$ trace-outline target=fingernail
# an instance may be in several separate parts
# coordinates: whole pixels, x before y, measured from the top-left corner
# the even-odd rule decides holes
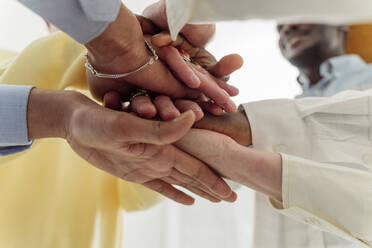
[[[226,90],[222,89],[221,89],[226,96],[229,97],[230,97],[230,96]]]
[[[231,203],[232,203],[236,201],[237,199],[237,194],[233,191],[231,195],[232,196],[230,196],[226,199],[224,200]]]
[[[228,199],[231,195],[233,191],[232,190],[226,183],[219,183],[215,191],[215,193],[219,195],[223,199]]]

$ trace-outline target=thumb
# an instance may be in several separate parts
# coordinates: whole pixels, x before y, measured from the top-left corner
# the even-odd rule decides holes
[[[161,121],[146,120],[132,115],[128,116],[122,126],[125,135],[129,142],[141,143],[145,143],[157,145],[164,145],[171,144],[179,140],[186,135],[193,125],[195,121],[195,115],[193,111],[189,110],[176,119],[167,122]]]
[[[218,78],[221,77],[226,76],[231,74],[242,67],[244,63],[243,59],[240,55],[236,54],[231,54],[222,58],[214,67],[209,70],[208,71]]]

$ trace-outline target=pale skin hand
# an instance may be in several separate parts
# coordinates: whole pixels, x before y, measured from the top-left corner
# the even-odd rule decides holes
[[[282,200],[282,163],[281,156],[278,154],[260,151],[241,146],[228,136],[207,130],[197,129],[192,129],[185,137],[175,143],[177,147],[203,161],[210,166],[221,175],[227,178],[242,184],[252,189],[272,197],[280,201]]]
[[[151,56],[144,43],[144,36],[142,32],[143,24],[140,19],[138,19],[123,5],[116,20],[110,24],[103,34],[86,44],[91,63],[99,72],[113,74],[129,72],[134,70],[145,64],[149,60]],[[212,96],[213,100],[219,103],[226,111],[231,112],[235,110],[235,105],[230,99],[229,95],[218,88],[194,90],[186,86],[194,86],[199,84],[197,77],[187,77],[193,79],[185,82],[186,85],[182,84],[169,70],[167,66],[161,61],[158,61],[149,67],[135,74],[122,79],[113,80],[111,79],[103,79],[95,77],[88,71],[87,77],[92,95],[101,100],[106,93],[112,91],[118,92],[125,101],[137,87],[145,89],[161,94],[167,95],[173,98],[187,98],[196,99],[201,95],[201,91],[205,91],[204,93]]]
[[[191,110],[173,122],[164,122],[145,120],[127,113],[115,111],[104,108],[78,93],[66,91],[49,91],[37,89],[33,89],[30,94],[27,117],[28,121],[29,138],[34,139],[52,137],[58,137],[66,139],[74,151],[87,161],[96,167],[124,180],[142,184],[147,187],[158,192],[171,199],[183,204],[190,205],[194,200],[189,196],[173,187],[172,184],[177,184],[216,203],[221,199],[228,201],[234,201],[236,196],[222,179],[215,175],[206,165],[189,155],[181,151],[171,144],[181,138],[193,124],[195,118]]]

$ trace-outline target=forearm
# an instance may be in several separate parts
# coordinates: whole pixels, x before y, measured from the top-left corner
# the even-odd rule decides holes
[[[30,140],[53,137],[58,138],[65,138],[68,127],[69,120],[73,112],[74,108],[78,103],[81,96],[79,93],[70,91],[44,90],[35,88],[31,92],[29,98],[27,110],[27,118],[28,136]]]
[[[115,66],[114,60],[119,57],[125,55],[134,57],[138,57],[138,51],[133,48],[140,44],[144,44],[142,32],[140,24],[135,15],[123,5],[121,5],[117,18],[112,22],[108,26],[102,34],[96,38],[86,43],[85,45],[88,49],[90,58],[95,65],[97,60],[101,64],[96,66],[106,66],[106,64]],[[122,68],[114,68],[111,70],[125,70]],[[135,68],[128,68],[128,70],[132,70]]]
[[[206,163],[222,176],[242,184],[252,189],[260,192],[279,200],[282,200],[282,160],[279,154],[260,151],[245,147],[238,144],[230,138],[219,133],[206,130],[193,129],[176,144],[179,148],[193,155]]]
[[[241,161],[242,166],[241,175],[237,174],[236,176],[239,180],[240,183],[254,190],[274,198],[282,202],[282,159],[280,154],[266,152],[255,150],[249,148],[243,147],[239,147],[236,152],[236,162]]]

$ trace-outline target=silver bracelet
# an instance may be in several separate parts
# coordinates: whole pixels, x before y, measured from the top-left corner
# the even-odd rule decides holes
[[[149,42],[145,40],[145,43],[147,47],[151,52],[153,56],[150,59],[147,63],[135,70],[131,72],[120,74],[110,74],[100,73],[97,71],[95,69],[90,63],[89,60],[88,55],[85,55],[86,63],[85,62],[85,67],[95,76],[101,78],[113,79],[117,79],[125,77],[127,77],[138,72],[155,63],[159,58],[156,52]]]

